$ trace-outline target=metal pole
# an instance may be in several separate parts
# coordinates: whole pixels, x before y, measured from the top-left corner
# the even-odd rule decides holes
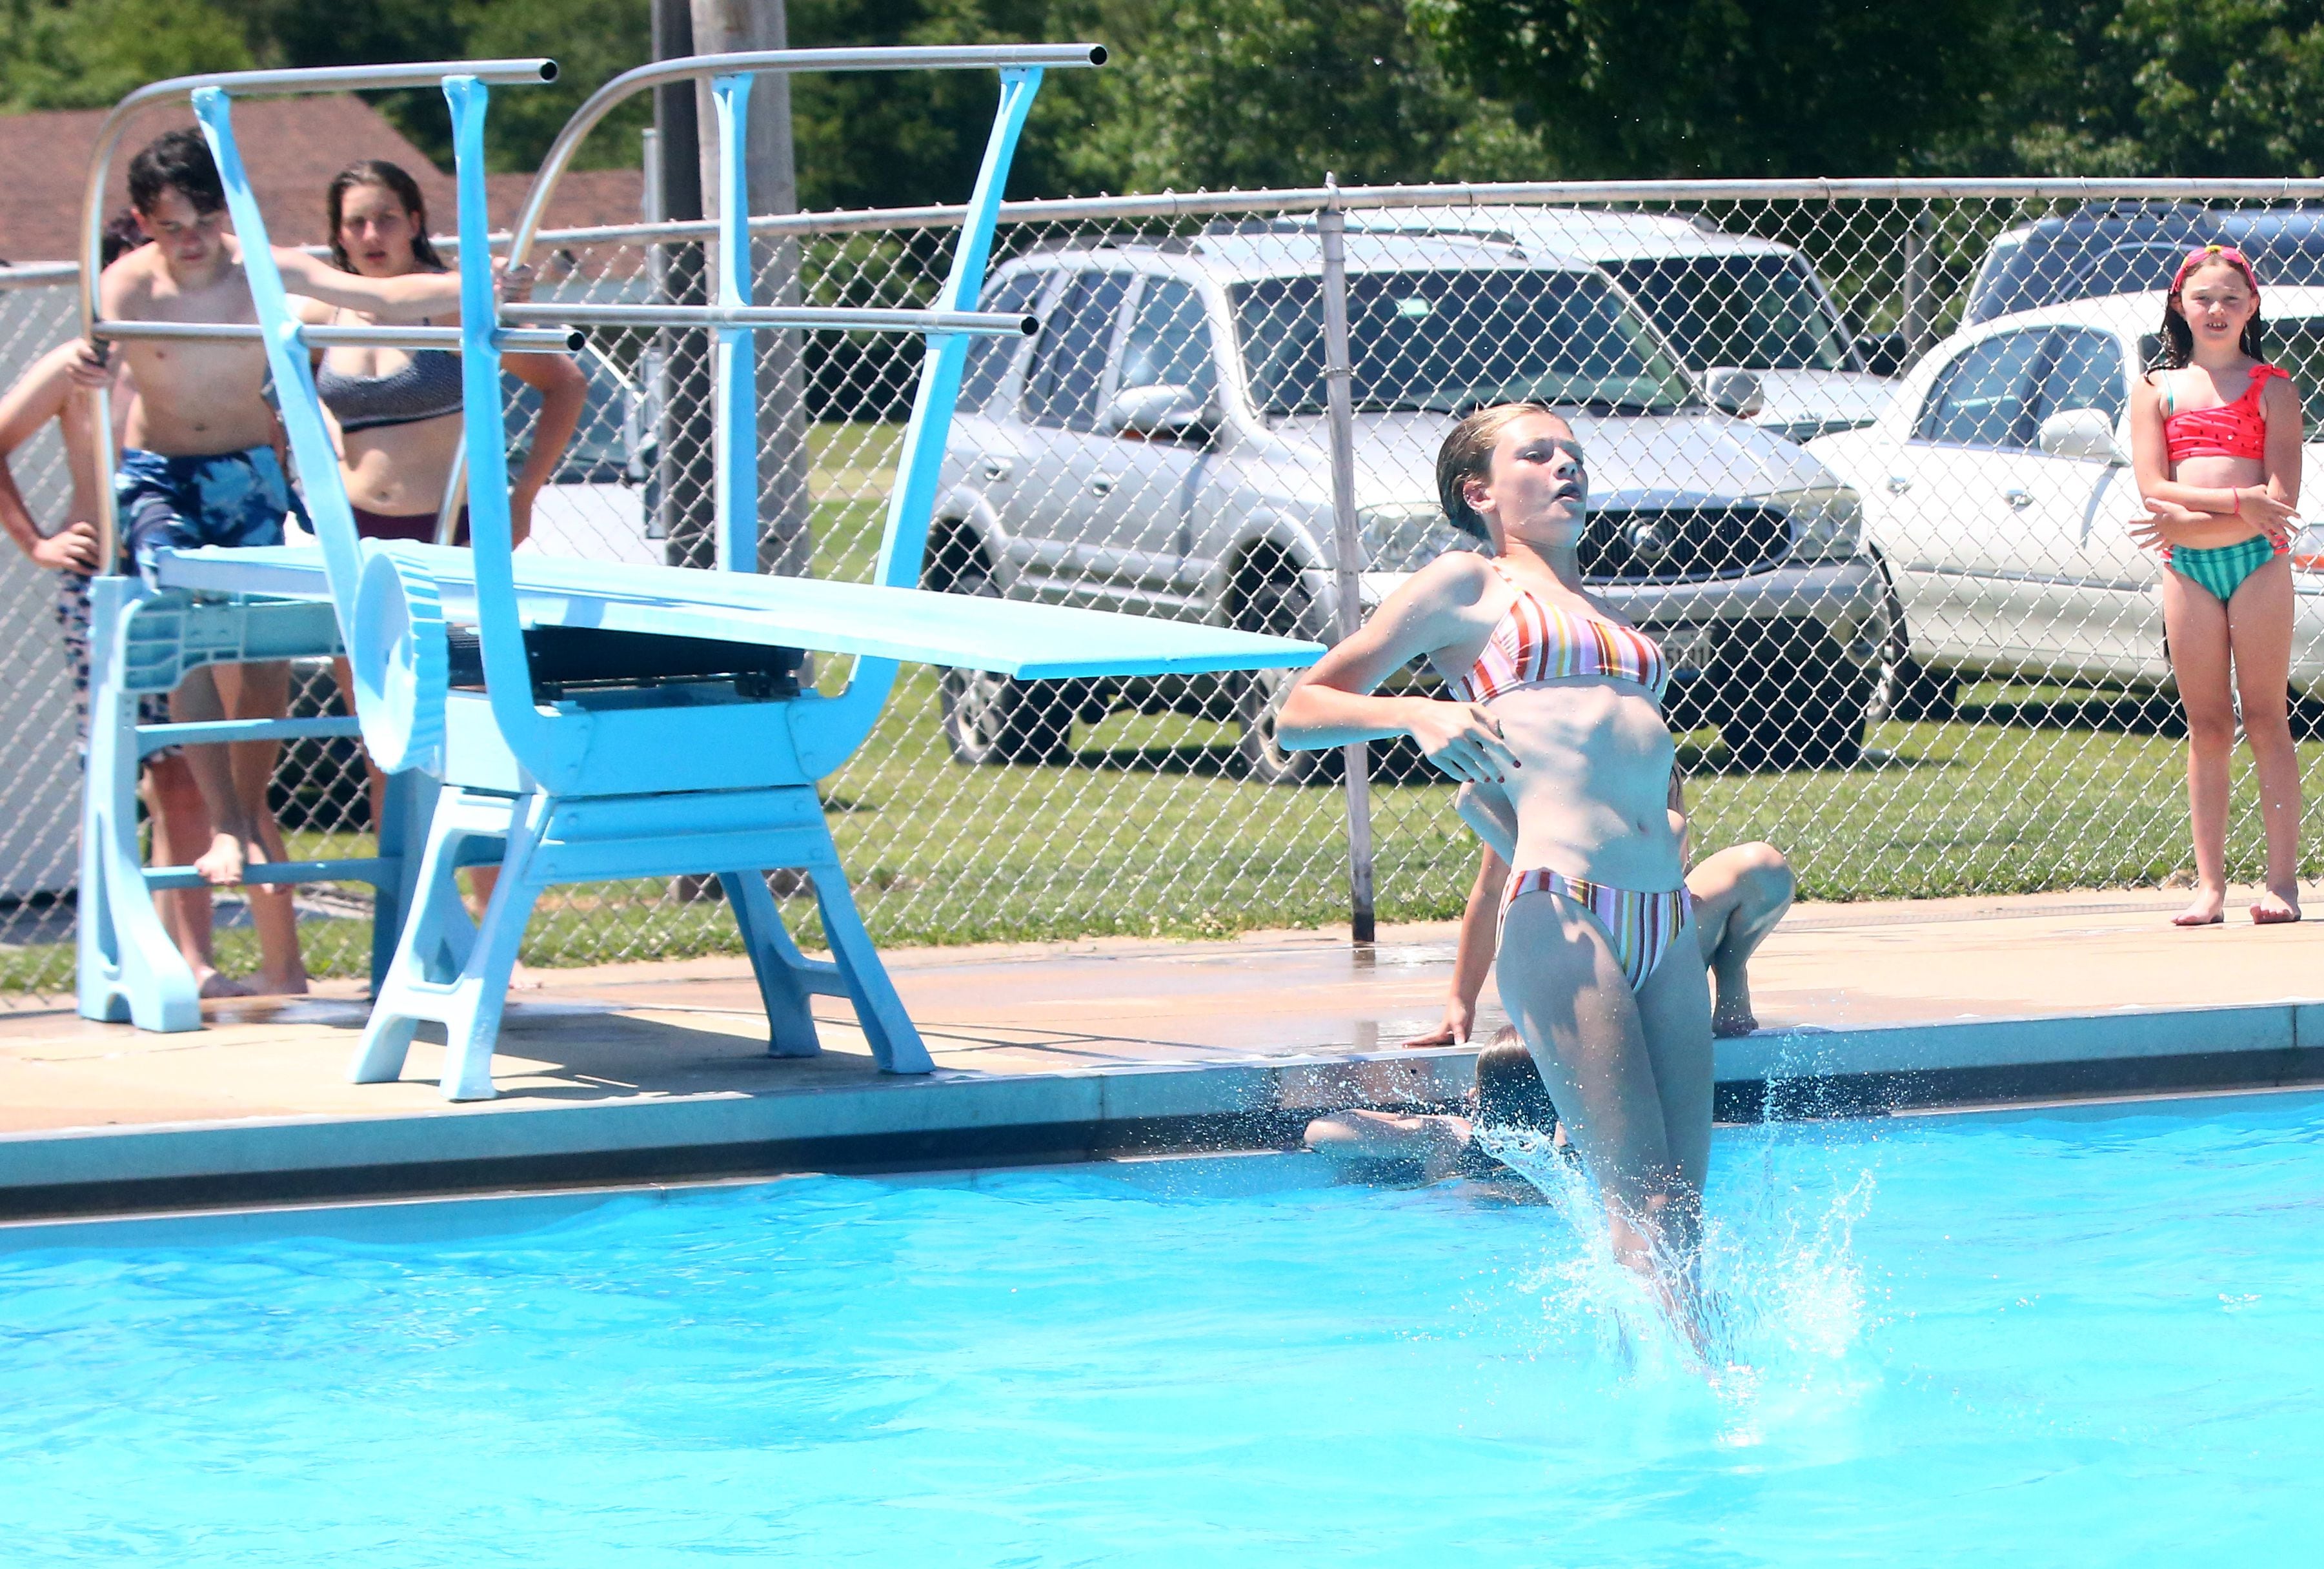
[[[1363,555],[1354,495],[1351,368],[1347,309],[1343,213],[1329,207],[1316,216],[1323,257],[1322,295],[1333,512],[1336,637],[1342,640],[1353,634],[1361,624],[1360,586]],[[1343,748],[1350,860],[1349,878],[1353,942],[1370,946],[1376,938],[1376,918],[1368,744],[1359,740]]]
[[[1929,346],[1932,325],[1933,248],[1931,243],[1931,217],[1925,201],[1913,217],[1905,236],[1903,324],[1908,362],[1918,357]]]
[[[669,565],[708,568],[715,554],[714,396],[708,346],[700,331],[672,331],[662,334],[663,360],[658,458],[660,518]],[[674,75],[655,88],[661,194],[669,217],[696,221],[705,217],[696,93],[692,75]],[[662,300],[694,306],[708,305],[706,247],[697,243],[669,246]],[[690,0],[653,0],[653,51],[662,63],[683,60],[695,53]],[[545,200],[543,182],[553,177],[553,161],[545,161],[535,184],[535,197]],[[516,230],[521,242],[530,230],[521,216]]]

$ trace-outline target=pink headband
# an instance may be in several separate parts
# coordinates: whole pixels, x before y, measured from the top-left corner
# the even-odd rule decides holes
[[[2256,300],[2260,291],[2259,282],[2248,261],[2238,249],[2212,243],[2192,251],[2180,265],[2171,284],[2170,292],[2174,296],[2179,294],[2187,277],[2200,267],[2217,263],[2223,263],[2233,266],[2241,273],[2251,288]]]

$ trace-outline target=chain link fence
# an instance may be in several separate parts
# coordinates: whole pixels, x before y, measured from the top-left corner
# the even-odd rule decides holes
[[[1592,475],[1583,571],[1610,606],[1660,636],[1677,675],[1669,704],[1699,849],[1764,837],[1791,854],[1808,897],[1859,900],[2160,883],[2189,866],[2180,718],[2163,641],[2158,563],[2129,539],[2128,386],[2157,355],[2161,289],[2191,245],[2239,244],[2266,282],[2270,354],[2324,410],[2324,184],[2006,181],[1495,187],[1276,192],[1011,205],[982,303],[1039,318],[1038,337],[979,342],[970,359],[924,577],[927,586],[1329,636],[1339,608],[1332,447],[1351,449],[1363,605],[1442,549],[1464,548],[1434,503],[1435,449],[1461,411],[1520,396],[1570,409]],[[1048,684],[909,668],[873,737],[825,791],[872,931],[889,944],[1318,926],[1350,915],[1350,814],[1338,755],[1285,752],[1270,728],[1281,677]],[[859,581],[870,576],[921,353],[916,339],[821,332],[761,336],[762,565]],[[687,334],[596,334],[582,429],[534,511],[530,549],[651,564],[706,562],[712,411],[703,345]],[[6,746],[0,759],[0,992],[39,996],[68,987],[78,768],[49,579],[14,558],[0,581]],[[958,215],[928,211],[759,220],[758,299],[899,307],[933,301]],[[1457,914],[1476,854],[1445,785],[1408,747],[1379,746],[1366,763],[1380,918]],[[715,885],[687,881],[552,890],[528,934],[530,964],[674,957],[730,946]],[[702,226],[666,225],[545,235],[543,298],[631,302],[700,287]],[[349,742],[287,747],[274,796],[294,855],[362,854],[370,829],[361,759]],[[310,964],[354,974],[368,954],[365,899],[352,888],[300,891]],[[0,289],[0,367],[12,376],[70,329],[68,287]],[[1324,212],[1344,223],[1351,421],[1337,433],[1326,411]],[[2300,541],[2292,686],[2301,716],[2324,692],[2324,546]],[[66,485],[52,434],[14,459],[36,516],[60,521]],[[2230,826],[2230,874],[2257,873],[2262,836],[2247,788]],[[339,701],[324,669],[302,671],[298,703],[318,712]],[[527,447],[533,402],[512,379],[510,442]],[[813,903],[777,886],[809,942]],[[847,678],[841,659],[810,672],[825,691]]]

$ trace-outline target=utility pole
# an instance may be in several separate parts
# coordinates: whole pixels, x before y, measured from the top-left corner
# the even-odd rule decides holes
[[[660,337],[658,448],[658,531],[666,540],[666,558],[671,566],[708,568],[715,560],[715,485],[713,386],[707,337],[700,332],[663,329]],[[699,127],[696,92],[691,81],[655,88],[659,195],[662,217],[674,221],[697,220],[704,217]],[[661,298],[669,303],[707,305],[706,247],[696,240],[659,246]],[[652,0],[652,51],[657,60],[696,53],[689,0]]]
[[[804,337],[798,329],[761,329],[754,334],[756,385],[759,401],[759,565],[761,571],[805,576],[812,566]],[[798,207],[788,76],[761,75],[752,87],[746,152],[748,189],[753,214],[793,214]],[[689,0],[696,53],[710,54],[788,48],[785,0]],[[802,304],[801,245],[795,237],[756,240],[752,248],[757,276],[756,304]],[[704,216],[715,217],[715,146],[701,143],[699,188],[709,195]],[[707,80],[697,85],[697,123],[715,124]]]

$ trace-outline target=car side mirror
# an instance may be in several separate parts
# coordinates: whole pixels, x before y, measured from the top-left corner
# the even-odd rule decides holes
[[[1911,357],[1911,349],[1906,334],[1899,329],[1878,333],[1859,333],[1855,336],[1855,344],[1868,374],[1892,378],[1902,374]]]
[[[1162,384],[1125,389],[1117,393],[1100,415],[1099,427],[1104,433],[1133,438],[1172,440],[1206,440],[1214,433],[1220,419],[1215,405],[1184,385]]]
[[[1748,370],[1737,368],[1713,368],[1705,373],[1703,380],[1706,393],[1713,406],[1724,412],[1743,419],[1754,418],[1764,410],[1765,401],[1761,381],[1756,374]]]
[[[2039,450],[2048,456],[2123,466],[2130,461],[2116,440],[2114,423],[2101,409],[2061,410],[2043,420],[2038,429],[2036,444]]]

